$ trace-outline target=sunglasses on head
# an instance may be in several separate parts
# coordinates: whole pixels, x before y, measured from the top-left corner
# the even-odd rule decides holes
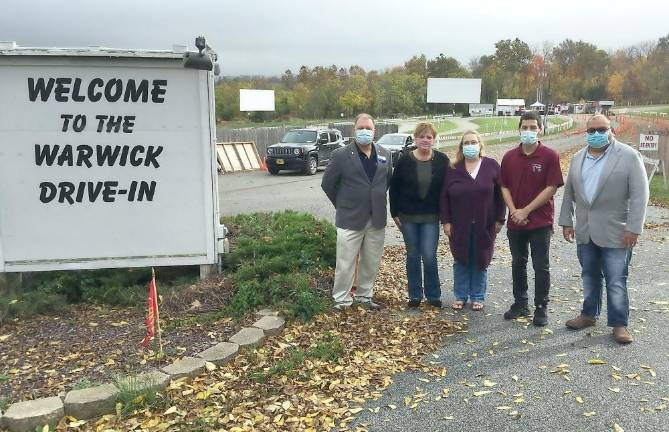
[[[588,134],[594,134],[595,132],[602,133],[608,132],[610,128],[608,127],[601,127],[597,128],[588,128],[587,131]]]

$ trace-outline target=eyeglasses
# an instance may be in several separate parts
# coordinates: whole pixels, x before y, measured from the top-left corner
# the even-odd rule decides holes
[[[465,145],[469,145],[476,144],[480,143],[477,141],[465,141],[461,144]]]
[[[601,133],[599,134],[609,131],[610,128],[608,127],[600,127],[598,128],[588,128],[587,131],[588,134],[593,134],[596,132]]]

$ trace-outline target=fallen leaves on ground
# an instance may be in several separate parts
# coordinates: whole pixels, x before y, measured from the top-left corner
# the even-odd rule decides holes
[[[260,348],[240,354],[231,362],[189,382],[182,380],[173,383],[161,396],[167,403],[161,410],[143,409],[125,418],[107,416],[93,424],[85,425],[93,430],[131,430],[139,426],[157,430],[224,429],[229,431],[324,430],[334,427],[344,427],[360,412],[365,401],[380,398],[382,390],[391,384],[393,374],[408,370],[419,370],[437,378],[447,373],[443,367],[431,367],[421,361],[440,344],[443,336],[461,330],[461,325],[450,321],[436,310],[426,308],[416,315],[405,312],[404,247],[386,247],[383,259],[375,295],[386,307],[380,311],[369,311],[359,308],[322,314],[309,323],[291,323],[281,336],[271,338]],[[344,347],[341,357],[335,362],[308,357],[279,373],[270,374],[282,361],[284,365],[292,352],[307,352],[326,337],[336,337]],[[417,406],[427,395],[421,392],[405,397],[406,406]],[[396,409],[396,405],[386,405],[387,409]],[[171,416],[157,415],[170,411]],[[151,426],[144,423],[153,419]]]

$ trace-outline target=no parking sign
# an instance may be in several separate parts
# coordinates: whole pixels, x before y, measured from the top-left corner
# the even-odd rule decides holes
[[[658,149],[659,135],[652,135],[640,134],[640,139],[639,150],[650,151],[657,151]]]

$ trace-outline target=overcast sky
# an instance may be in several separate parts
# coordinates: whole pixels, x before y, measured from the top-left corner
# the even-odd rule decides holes
[[[170,49],[174,43],[193,45],[195,35],[202,34],[218,53],[223,75],[279,75],[288,68],[296,72],[301,65],[359,65],[366,69],[383,69],[402,64],[413,55],[423,53],[432,58],[442,52],[466,64],[473,58],[494,52],[494,44],[497,40],[517,37],[539,50],[545,42],[558,43],[566,38],[585,40],[607,50],[619,48],[657,39],[669,33],[669,0],[637,0],[633,2],[572,0],[536,1],[469,0],[465,1],[427,0],[323,0],[111,0],[0,0],[0,41],[15,41],[22,46],[76,46],[99,45],[108,47]]]

